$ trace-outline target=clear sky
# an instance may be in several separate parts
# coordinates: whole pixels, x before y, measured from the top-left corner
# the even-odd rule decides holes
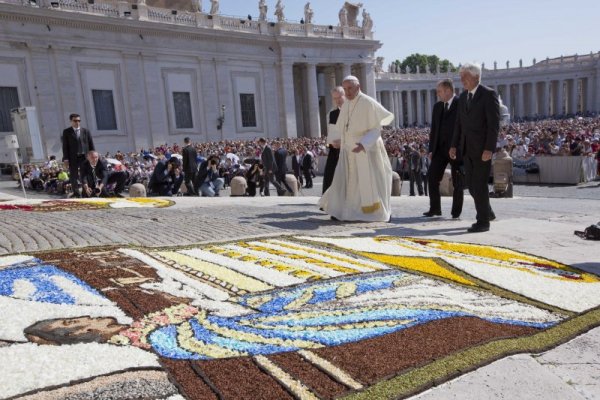
[[[499,68],[505,68],[507,59],[513,67],[522,59],[525,66],[531,65],[533,57],[539,60],[573,54],[587,54],[600,51],[600,0],[502,0],[498,1],[480,0],[364,0],[362,2],[374,21],[375,38],[384,44],[376,55],[385,57],[385,65],[396,59],[401,59],[413,53],[432,54],[448,59],[455,65],[467,62],[484,62],[487,68],[491,68],[495,59]],[[311,0],[311,6],[314,11],[313,23],[326,25],[338,23],[338,11],[345,2],[340,0]],[[237,16],[258,15],[258,0],[220,0],[220,13]],[[283,0],[286,19],[298,21],[303,18],[304,0]],[[273,14],[276,0],[267,0],[269,19],[274,19]],[[210,9],[210,0],[203,0],[204,10]]]

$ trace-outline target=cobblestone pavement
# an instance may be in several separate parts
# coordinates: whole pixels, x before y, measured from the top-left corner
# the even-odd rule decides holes
[[[344,223],[332,221],[317,206],[318,197],[275,197],[235,198],[231,197],[207,198],[175,198],[177,205],[166,209],[121,209],[43,213],[16,211],[0,211],[0,254],[64,248],[112,245],[137,245],[155,247],[192,244],[236,239],[257,236],[375,232],[400,235],[439,236],[493,243],[501,239],[531,247],[522,250],[534,250],[542,243],[524,240],[528,235],[545,234],[548,248],[543,248],[541,255],[556,252],[561,257],[559,250],[575,238],[573,231],[597,222],[600,218],[600,203],[598,199],[556,198],[548,196],[534,198],[518,196],[512,199],[492,199],[492,205],[498,217],[488,235],[466,236],[465,231],[476,218],[471,196],[465,196],[465,206],[460,220],[449,219],[450,198],[442,200],[444,217],[427,219],[420,215],[428,209],[428,199],[424,197],[412,197],[404,196],[392,198],[393,217],[391,223]],[[600,188],[591,188],[584,192],[594,196],[600,192]],[[565,262],[577,262],[581,260],[570,260],[567,252]],[[585,189],[571,187],[569,193]],[[0,188],[0,199],[5,191]]]
[[[391,223],[344,223],[332,221],[317,206],[320,183],[311,190],[303,190],[303,197],[235,198],[225,196],[217,198],[175,198],[176,206],[164,209],[110,209],[90,211],[44,212],[0,211],[0,255],[43,250],[110,245],[128,245],[158,247],[225,241],[260,236],[311,235],[391,235],[436,238],[444,240],[497,245],[553,259],[600,275],[597,242],[584,241],[573,235],[573,230],[580,230],[600,219],[600,186],[595,182],[582,186],[516,186],[514,199],[492,199],[492,206],[498,218],[492,225],[490,232],[474,235],[465,232],[474,220],[475,214],[472,198],[466,195],[463,215],[457,221],[449,218],[450,198],[442,198],[443,217],[428,219],[420,215],[429,208],[427,197],[406,197],[407,185],[403,186],[403,196],[392,198],[393,217]],[[600,398],[600,382],[597,376],[600,330],[596,329],[540,356],[522,355],[508,358],[477,370],[422,394],[418,399],[462,399],[553,398],[559,392],[563,398],[582,399]],[[13,182],[0,182],[0,200],[20,195]],[[526,387],[533,390],[527,397],[522,390]],[[573,361],[574,353],[584,361]],[[43,194],[31,197],[50,198]]]

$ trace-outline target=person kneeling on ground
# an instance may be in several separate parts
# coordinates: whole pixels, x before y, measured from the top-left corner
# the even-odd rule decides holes
[[[219,159],[212,155],[209,159],[202,163],[198,175],[199,191],[203,197],[212,197],[219,196],[219,192],[224,186],[224,179],[220,177],[218,169]]]
[[[99,154],[95,151],[88,152],[86,161],[82,164],[81,171],[83,189],[82,194],[83,197],[123,197],[121,194],[124,188],[127,175],[125,171],[109,171],[105,161],[99,159]],[[107,188],[110,184],[115,184],[114,192],[108,193]]]
[[[167,160],[166,159],[159,162],[155,166],[154,171],[150,179],[148,186],[152,195],[157,196],[173,196],[178,194],[180,187],[184,180],[184,175],[181,169],[181,161],[176,157],[172,157]]]

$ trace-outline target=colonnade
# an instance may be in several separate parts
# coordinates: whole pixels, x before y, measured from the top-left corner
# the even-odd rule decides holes
[[[482,84],[496,89],[512,118],[529,118],[552,117],[591,112],[600,112],[600,53],[587,56],[575,56],[552,60],[547,60],[526,68],[522,67],[499,70],[482,70]],[[418,74],[379,73],[376,80],[377,90],[376,97],[387,109],[395,114],[394,127],[430,124],[432,105],[437,101],[435,90],[438,81],[444,78],[450,78],[454,83],[458,95],[463,90],[459,75],[455,73],[439,74],[434,73]]]

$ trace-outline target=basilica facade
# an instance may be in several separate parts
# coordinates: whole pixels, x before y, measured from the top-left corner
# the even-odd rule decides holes
[[[361,80],[363,91],[379,100],[396,115],[395,126],[427,124],[435,95],[436,81],[448,75],[431,72],[407,75],[377,71],[374,54],[381,45],[372,35],[372,21],[361,4],[343,3],[338,16],[332,16],[330,25],[312,25],[312,9],[305,7],[305,18],[298,22],[287,20],[281,0],[269,19],[264,1],[259,1],[256,16],[232,17],[219,14],[217,1],[213,0],[209,11],[203,11],[201,2],[195,1],[188,10],[151,6],[144,0],[133,2],[109,0],[0,0],[0,137],[13,133],[9,110],[34,105],[46,154],[61,154],[60,134],[68,124],[68,114],[80,113],[85,127],[91,130],[99,151],[135,151],[169,143],[181,143],[187,135],[194,141],[245,140],[260,137],[319,137],[326,134],[326,115],[331,106],[329,92],[344,76],[353,74]],[[541,61],[530,67],[484,70],[483,82],[498,89],[514,116],[556,115],[578,111],[598,111],[600,107],[600,54]],[[458,75],[450,75],[460,87]]]
[[[260,137],[320,137],[331,102],[329,92],[347,74],[359,76],[366,92],[375,97],[374,53],[381,45],[371,37],[370,26],[362,27],[357,23],[358,7],[350,3],[344,4],[344,21],[325,26],[286,20],[281,12],[273,22],[264,16],[240,18],[220,15],[212,6],[210,12],[173,10],[149,6],[142,0],[137,3],[103,0],[80,2],[68,0],[25,2],[18,0],[0,0],[0,136],[11,133],[10,108],[35,106],[47,154],[61,154],[60,134],[69,123],[68,114],[79,113],[85,127],[91,130],[97,148],[101,151],[132,151],[175,142],[181,143],[187,135],[194,141],[245,140]]]

